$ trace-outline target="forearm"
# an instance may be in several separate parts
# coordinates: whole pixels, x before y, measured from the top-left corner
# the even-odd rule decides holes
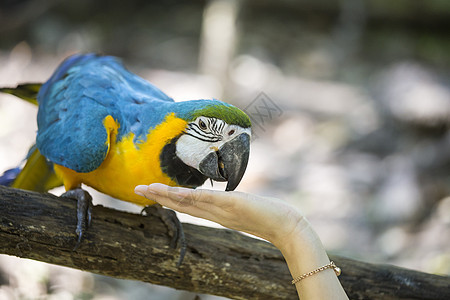
[[[293,232],[288,241],[284,241],[283,244],[274,243],[281,251],[287,263],[293,278],[297,277],[317,269],[330,263],[328,256],[319,238],[306,219],[303,219],[301,225],[298,230]],[[330,268],[307,277],[296,283],[296,286],[299,296],[302,300],[309,299],[348,299],[333,269]]]

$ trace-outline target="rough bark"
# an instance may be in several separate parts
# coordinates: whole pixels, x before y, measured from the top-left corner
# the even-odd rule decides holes
[[[72,199],[8,188],[0,186],[0,253],[32,259],[114,277],[137,280],[195,292],[218,295],[238,299],[297,299],[296,289],[290,284],[291,277],[281,253],[269,243],[251,238],[233,231],[210,228],[188,224],[184,224],[188,247],[186,257],[181,267],[177,269],[178,251],[168,247],[170,238],[163,223],[157,217],[147,217],[118,211],[100,206],[94,207],[92,225],[77,252],[71,251],[75,244],[76,202]],[[375,265],[335,256],[330,256],[343,270],[340,280],[351,299],[450,299],[450,278],[413,271],[385,265]]]

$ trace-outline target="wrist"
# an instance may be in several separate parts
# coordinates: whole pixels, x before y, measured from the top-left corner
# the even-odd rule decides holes
[[[318,237],[308,220],[302,215],[294,208],[290,208],[284,215],[282,220],[276,230],[271,236],[272,237],[268,240],[283,252],[289,252],[292,247],[294,242],[305,244],[320,242]]]
[[[306,218],[302,217],[302,218],[288,235],[284,236],[284,238],[276,240],[273,243],[282,253],[289,265],[294,263],[295,267],[289,269],[294,272],[292,276],[305,273],[324,265],[328,264],[330,261],[320,239]]]
[[[285,259],[294,280],[298,293],[302,295],[302,299],[348,299],[337,277],[338,273],[338,269],[335,265],[330,263],[330,260],[318,236],[310,225],[308,226],[299,226],[300,230],[294,232],[290,237],[290,241],[277,246],[281,251]],[[295,280],[295,278],[300,278],[305,280]],[[335,273],[328,269],[333,269]]]
[[[311,226],[308,220],[304,219],[297,227],[282,239],[275,241],[274,245],[282,252],[284,256],[297,255],[299,254],[299,251],[304,255],[315,253],[319,250],[325,252],[321,241],[317,234]]]

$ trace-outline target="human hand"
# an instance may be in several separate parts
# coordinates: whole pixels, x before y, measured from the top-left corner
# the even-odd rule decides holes
[[[162,184],[156,183],[148,186],[144,185],[137,186],[135,190],[136,193],[169,208],[198,217],[210,220],[229,228],[249,233],[270,241],[277,247],[284,245],[295,235],[310,227],[309,223],[295,208],[280,200],[274,198],[270,198],[239,192],[228,192],[199,189],[195,190],[186,188],[176,187],[172,187]]]
[[[136,193],[169,208],[198,217],[216,222],[226,227],[256,235],[273,243],[283,254],[294,278],[307,273],[331,262],[319,238],[306,219],[295,208],[280,200],[239,192],[226,192],[200,189],[196,190],[186,188],[174,187],[156,183],[148,186],[140,185],[135,188]],[[348,299],[334,272],[329,271],[316,274],[296,284],[297,291],[305,299]]]

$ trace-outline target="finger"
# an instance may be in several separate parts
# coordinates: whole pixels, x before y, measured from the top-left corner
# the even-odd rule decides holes
[[[186,213],[196,217],[207,219],[215,222],[219,221],[216,216],[209,211],[192,204],[188,201],[183,201],[183,199],[175,199],[151,193],[147,193],[146,196],[149,199],[155,201],[160,204],[164,206],[175,210],[182,213]]]
[[[146,185],[138,185],[137,187],[136,185],[134,192],[139,195],[145,197],[146,197],[146,193],[150,191],[148,191],[148,186]]]
[[[161,184],[152,184],[149,186],[142,185],[135,188],[136,193],[169,208],[198,217],[204,218],[222,224],[227,218],[226,213],[221,206],[216,205],[216,202],[222,202],[229,197],[230,192],[219,192],[207,190],[196,190],[178,187],[172,187]],[[222,207],[226,207],[223,203]],[[222,198],[218,200],[217,198]]]
[[[183,189],[187,191],[185,191],[178,193],[176,189],[170,190],[168,186],[159,184],[153,189],[148,186],[144,185],[140,185],[135,188],[135,193],[157,202],[167,207],[177,209],[178,211],[185,212],[186,209],[182,209],[188,207],[195,206],[195,202],[191,201],[191,197],[187,197],[191,190],[189,189]]]
[[[165,185],[157,183],[149,185],[148,190],[151,192],[177,200],[189,201],[191,205],[196,205],[201,206],[201,203],[210,204],[220,207],[227,204],[230,200],[231,192],[213,191],[214,190],[198,189],[196,190],[187,188],[179,187],[172,187]]]
[[[192,197],[191,194],[194,191],[191,189],[180,187],[173,187],[166,185],[158,183],[153,183],[155,184],[150,184],[148,187],[148,191],[155,194],[173,199],[173,200],[182,201],[190,201]]]
[[[165,206],[181,212],[190,214],[194,216],[204,218],[221,224],[225,226],[234,218],[238,215],[235,210],[235,201],[246,195],[238,192],[227,192],[207,190],[200,189],[196,190],[179,187],[172,187],[162,184],[156,183],[148,186],[140,186],[136,187],[136,192],[141,195],[145,195],[149,199],[157,202]]]

